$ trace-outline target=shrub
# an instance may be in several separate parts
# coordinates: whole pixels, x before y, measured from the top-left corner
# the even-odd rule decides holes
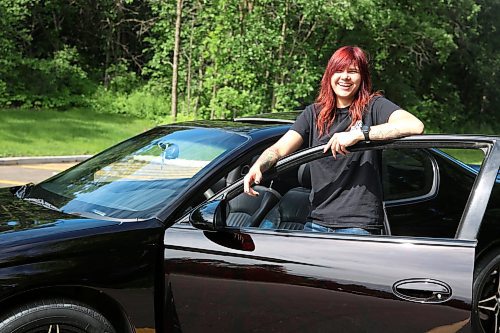
[[[87,74],[80,66],[78,62],[79,55],[76,49],[66,46],[62,50],[55,52],[53,58],[48,59],[28,58],[22,58],[4,80],[11,83],[6,86],[2,99],[1,83],[0,86],[0,103],[4,106],[16,106],[26,108],[64,108],[78,106],[84,106],[88,104],[88,97],[96,86],[87,78]]]
[[[170,115],[170,99],[168,95],[159,93],[152,92],[147,86],[143,86],[128,93],[108,90],[102,87],[98,89],[92,100],[92,105],[94,109],[100,112],[118,114],[126,114],[136,116],[142,118],[151,119],[161,121]]]
[[[129,71],[129,67],[126,61],[122,61],[117,64],[111,65],[106,71],[106,76],[109,80],[108,89],[114,92],[130,93],[134,90],[140,87],[141,83],[135,72]]]
[[[209,104],[210,112],[213,112],[215,118],[219,118],[226,119],[240,116],[244,114],[257,114],[262,108],[262,100],[257,96],[253,96],[249,91],[245,90],[239,91],[231,87],[223,87],[217,91],[216,97],[212,98]]]

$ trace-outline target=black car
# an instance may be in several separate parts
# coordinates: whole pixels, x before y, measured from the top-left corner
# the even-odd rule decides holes
[[[500,137],[444,135],[423,135],[385,142],[358,143],[350,151],[377,150],[382,158],[381,174],[386,218],[383,225],[368,236],[304,231],[303,226],[308,221],[310,183],[308,162],[321,158],[334,158],[319,147],[302,150],[279,161],[256,188],[260,195],[252,198],[243,193],[242,178],[259,154],[288,130],[294,114],[287,121],[267,117],[186,123],[157,127],[117,145],[72,168],[37,185],[32,184],[0,190],[0,333],[40,332],[386,332],[498,332],[500,304]]]

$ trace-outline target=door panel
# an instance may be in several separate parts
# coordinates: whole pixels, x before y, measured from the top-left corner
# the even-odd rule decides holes
[[[468,321],[471,312],[472,279],[475,242],[452,240],[425,239],[379,236],[359,236],[328,234],[246,230],[248,236],[256,247],[253,251],[236,250],[210,240],[203,231],[186,226],[168,228],[165,237],[165,265],[167,290],[171,290],[176,315],[183,333],[215,331],[220,332],[426,332],[435,329],[454,332],[465,325],[460,332],[470,332]],[[393,286],[400,282],[407,289],[417,298],[404,299],[395,295]],[[437,294],[431,295],[428,303],[421,303],[430,292],[442,292],[447,286],[451,291],[451,296],[442,295],[443,303]]]

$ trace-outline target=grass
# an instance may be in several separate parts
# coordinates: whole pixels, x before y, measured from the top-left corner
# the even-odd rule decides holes
[[[29,156],[44,156],[94,154],[125,139],[155,126],[157,124],[152,120],[141,119],[130,116],[97,112],[91,109],[76,108],[69,111],[10,109],[0,109],[0,157]],[[464,162],[477,164],[481,162],[483,157],[481,151],[450,150],[446,151]],[[485,125],[469,123],[463,125],[471,128],[463,128],[456,132],[462,132],[490,134],[497,134],[500,130],[491,124]],[[163,123],[171,122],[170,117],[165,116]],[[179,120],[190,120],[183,115],[179,115]],[[426,132],[433,133],[432,129]]]
[[[0,113],[0,157],[29,156],[44,156],[67,155],[94,154],[118,142],[155,126],[154,121],[113,114],[97,113],[89,109],[74,109],[70,111],[37,110],[3,109]]]
[[[484,154],[482,150],[478,149],[441,149],[441,150],[459,160],[467,164],[474,164],[478,165],[482,164],[482,163],[484,159]]]

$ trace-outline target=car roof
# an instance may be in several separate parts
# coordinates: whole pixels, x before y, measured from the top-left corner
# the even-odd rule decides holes
[[[239,122],[243,122],[248,123],[248,122],[257,124],[262,123],[294,123],[299,114],[303,111],[301,109],[296,111],[285,112],[265,113],[259,114],[257,115],[240,117],[234,118],[234,121]]]
[[[286,117],[280,117],[274,115],[270,116],[265,115],[261,118],[260,115],[249,117],[244,117],[226,120],[197,120],[161,125],[161,127],[195,127],[221,129],[251,136],[259,135],[265,132],[269,133],[277,131],[282,132],[286,131],[294,121],[296,117],[299,113],[287,113]]]
[[[426,134],[407,137],[398,140],[408,140],[431,141],[441,142],[450,141],[457,141],[480,142],[485,142],[492,143],[496,141],[500,141],[500,136],[491,135],[475,134],[451,134],[444,133],[440,134]]]
[[[161,125],[164,126],[182,126],[191,127],[218,128],[245,134],[250,134],[271,128],[275,128],[281,126],[293,124],[298,116],[304,110],[295,110],[297,111],[284,112],[262,113],[257,115],[237,117],[233,119],[223,120],[197,120]],[[413,139],[417,138],[422,141],[458,141],[463,140],[468,141],[489,142],[496,141],[500,142],[500,136],[496,135],[470,134],[455,134],[442,133],[438,134],[427,134],[410,137]]]

